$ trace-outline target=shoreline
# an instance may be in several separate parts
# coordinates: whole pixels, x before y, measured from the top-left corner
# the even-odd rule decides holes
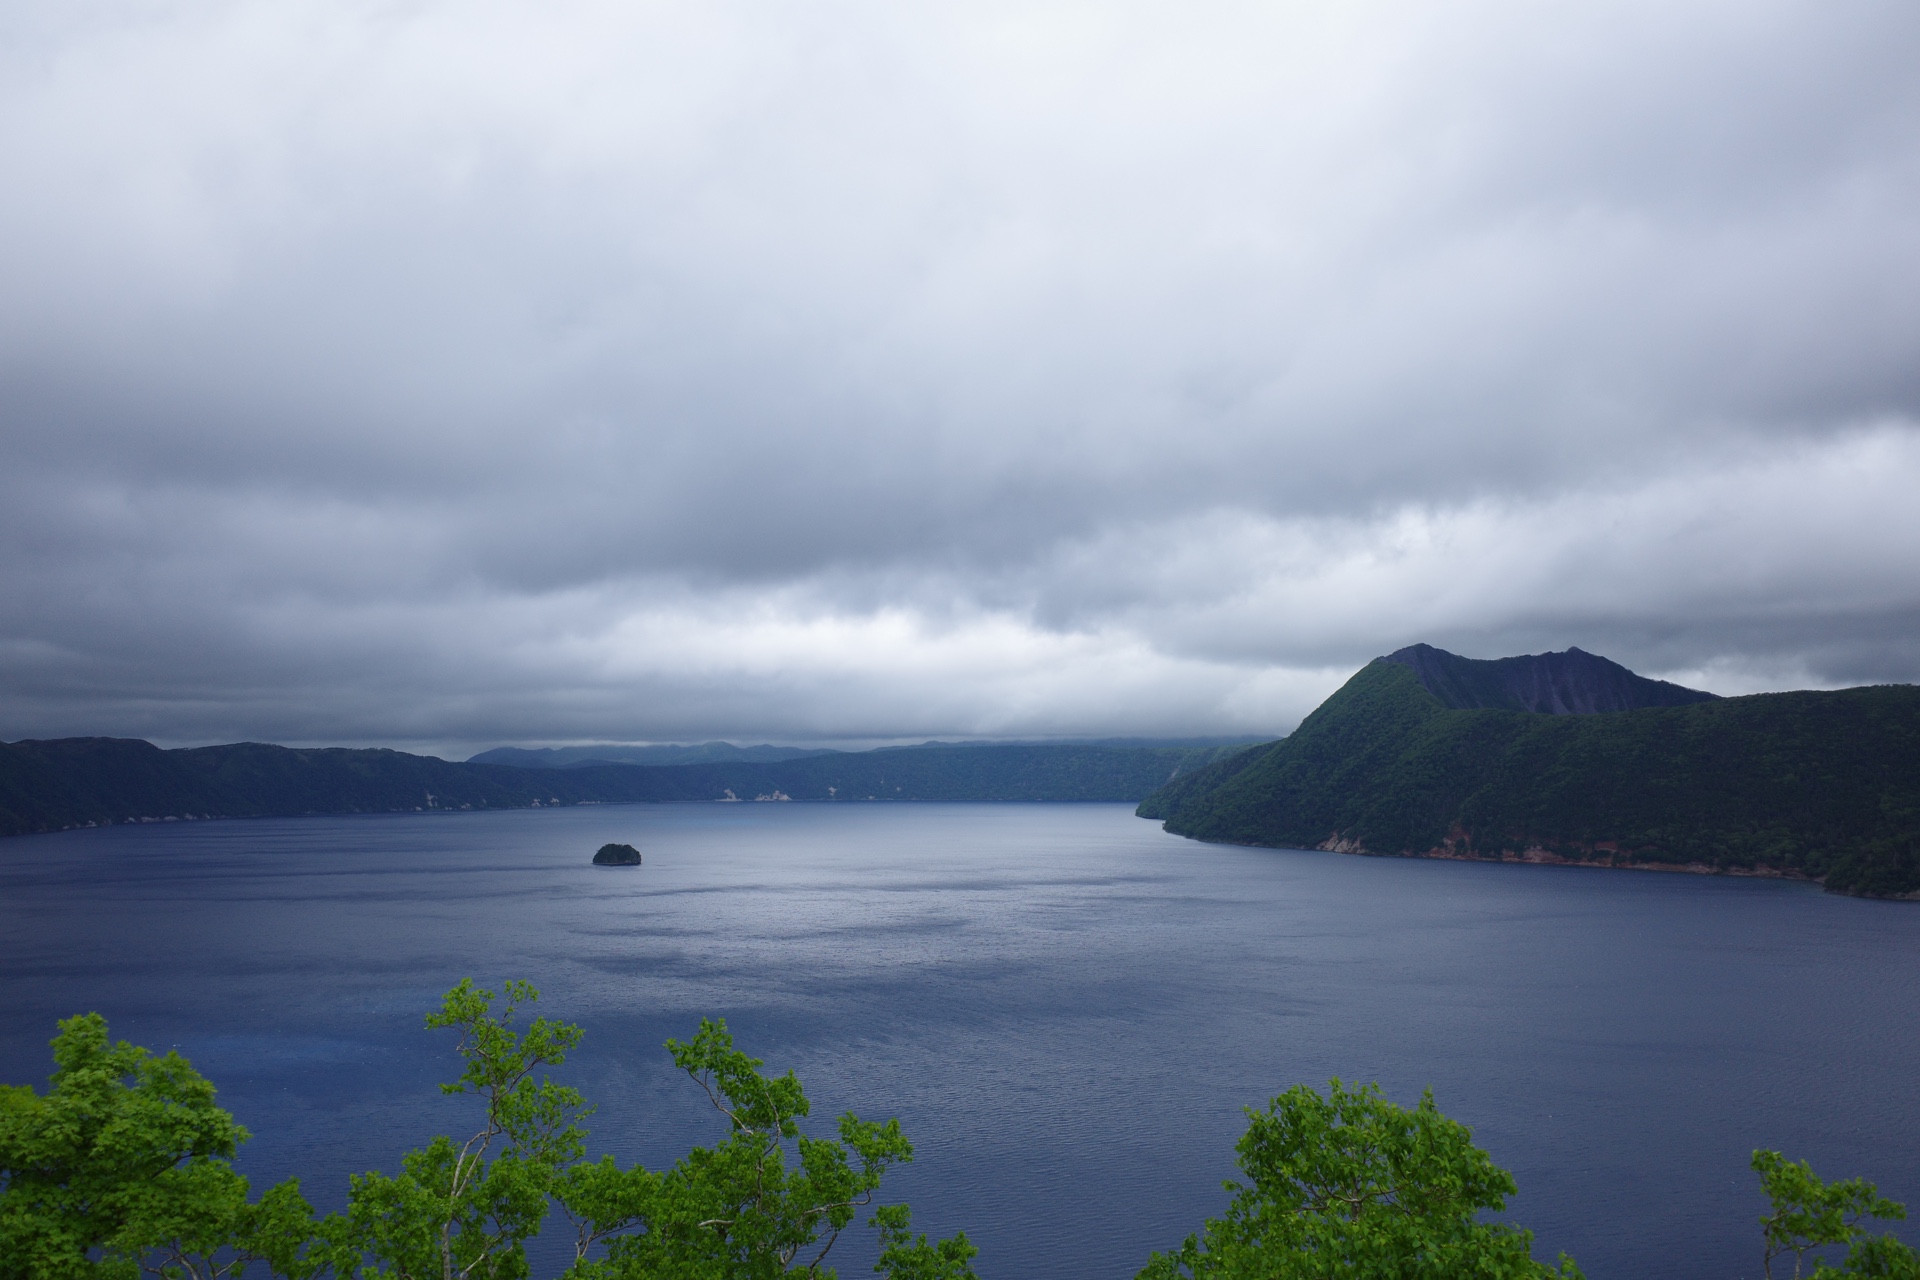
[[[1423,851],[1407,850],[1388,854],[1365,847],[1361,842],[1335,836],[1315,846],[1314,850],[1356,856],[1607,869],[1746,878],[1791,880],[1821,886],[1823,891],[1873,901],[1920,901],[1920,891],[1893,895],[1874,895],[1826,888],[1824,878],[1811,876],[1797,869],[1758,865],[1751,867],[1719,867],[1699,861],[1680,863],[1636,859],[1610,852],[1600,856],[1572,857],[1537,846],[1492,854],[1463,850],[1450,843]]]

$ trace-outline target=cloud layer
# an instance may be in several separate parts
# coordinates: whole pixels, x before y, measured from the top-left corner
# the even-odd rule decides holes
[[[1481,656],[1577,645],[1724,692],[1920,675],[1920,123],[1920,11],[1851,4],[1375,5],[337,3],[48,3],[0,17],[0,654],[0,734],[436,744],[741,737],[806,740],[1282,731],[1366,658],[1419,638]]]

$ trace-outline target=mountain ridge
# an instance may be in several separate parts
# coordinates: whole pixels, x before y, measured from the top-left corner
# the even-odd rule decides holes
[[[697,744],[653,744],[640,746],[612,744],[550,748],[498,747],[472,755],[463,763],[506,765],[525,768],[572,768],[587,764],[623,764],[663,766],[697,763],[772,763],[815,755],[838,754],[833,748],[784,747],[765,743],[742,747],[726,741],[711,741]]]
[[[1595,714],[1660,706],[1677,706],[1715,700],[1718,695],[1644,677],[1613,661],[1571,646],[1563,651],[1486,660],[1466,658],[1420,642],[1377,659],[1411,668],[1426,689],[1451,709],[1507,709],[1549,714]]]
[[[0,743],[0,834],[17,835],[134,821],[543,807],[588,803],[766,800],[860,801],[880,800],[1136,802],[1170,777],[1208,764],[1228,749],[1053,746],[953,747],[827,753],[772,762],[728,761],[659,765],[583,762],[559,769],[449,761],[384,749],[298,748],[252,743],[165,750],[139,739],[81,738]]]
[[[1174,779],[1144,800],[1136,812],[1194,840],[1397,856],[1549,862],[1808,878],[1836,892],[1883,897],[1920,897],[1920,688],[1901,686],[1754,695],[1591,713],[1544,714],[1507,707],[1452,707],[1426,687],[1411,664],[1380,658],[1360,670],[1284,740],[1240,753]]]
[[[1185,738],[1159,738],[1147,737],[961,740],[932,740],[855,750],[837,748],[780,746],[764,743],[745,747],[718,740],[698,744],[596,745],[540,748],[498,747],[469,756],[465,764],[498,764],[529,768],[577,768],[585,765],[634,764],[656,766],[701,763],[771,763],[818,756],[867,754],[873,751],[980,748],[1077,746],[1081,747],[1201,749],[1251,745],[1267,739],[1210,735]]]

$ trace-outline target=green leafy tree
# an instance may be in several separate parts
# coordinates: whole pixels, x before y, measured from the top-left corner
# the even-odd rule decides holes
[[[510,982],[497,1012],[494,994],[463,980],[427,1020],[429,1027],[458,1029],[465,1070],[444,1092],[475,1097],[485,1105],[481,1129],[461,1144],[444,1136],[403,1157],[401,1174],[369,1173],[352,1178],[347,1210],[321,1222],[315,1256],[340,1280],[526,1280],[526,1243],[540,1232],[556,1203],[573,1227],[575,1259],[567,1280],[706,1280],[754,1280],[791,1274],[830,1277],[822,1262],[840,1234],[872,1200],[887,1169],[910,1159],[913,1150],[894,1119],[881,1124],[843,1116],[837,1140],[809,1137],[799,1128],[810,1107],[793,1073],[774,1079],[760,1073],[761,1063],[736,1049],[723,1023],[703,1021],[691,1042],[668,1041],[675,1063],[702,1087],[729,1124],[729,1136],[713,1148],[696,1148],[671,1169],[621,1168],[611,1156],[586,1161],[583,1119],[591,1112],[578,1092],[545,1078],[543,1068],[561,1065],[582,1037],[579,1027],[539,1017],[517,1031],[514,1017],[539,994],[525,982]],[[870,1220],[880,1231],[881,1270],[896,1280],[974,1280],[965,1235],[937,1242],[912,1234],[906,1206],[884,1206]]]
[[[535,1073],[563,1062],[583,1033],[575,1026],[537,1017],[521,1032],[510,1026],[520,1005],[538,999],[538,992],[524,981],[506,983],[506,1002],[496,1014],[493,994],[463,979],[427,1019],[428,1027],[459,1030],[457,1052],[467,1061],[459,1080],[440,1086],[444,1094],[476,1096],[484,1104],[483,1126],[461,1144],[443,1135],[404,1157],[398,1177],[374,1171],[351,1178],[348,1209],[321,1222],[322,1256],[339,1280],[522,1280],[529,1274],[524,1244],[541,1230],[563,1171],[583,1155],[585,1134],[578,1121],[589,1113],[581,1094]]]
[[[695,1149],[668,1171],[620,1170],[610,1158],[572,1169],[558,1196],[576,1225],[578,1260],[568,1280],[763,1280],[784,1275],[833,1276],[823,1262],[844,1229],[871,1203],[889,1167],[912,1160],[912,1148],[896,1121],[870,1122],[849,1113],[840,1118],[837,1139],[810,1137],[799,1127],[811,1107],[793,1072],[774,1079],[761,1072],[762,1062],[736,1049],[723,1021],[703,1020],[692,1040],[667,1042],[675,1063],[697,1083],[729,1125],[726,1139],[712,1147]],[[912,1235],[906,1206],[881,1206],[869,1220],[880,1232],[882,1255],[878,1269],[897,1280],[972,1280],[973,1247],[963,1235],[935,1243]],[[604,1240],[605,1258],[589,1261],[587,1249]]]
[[[1581,1274],[1563,1254],[1558,1270],[1531,1259],[1531,1232],[1479,1218],[1484,1211],[1499,1211],[1516,1188],[1511,1176],[1471,1143],[1471,1130],[1439,1113],[1429,1091],[1411,1111],[1386,1100],[1376,1084],[1349,1090],[1336,1078],[1325,1097],[1303,1084],[1275,1098],[1264,1112],[1248,1109],[1249,1128],[1237,1145],[1238,1164],[1247,1181],[1225,1183],[1234,1196],[1224,1217],[1210,1220],[1172,1254],[1153,1254],[1140,1280],[1454,1280],[1500,1280]]]
[[[52,1044],[55,1070],[44,1095],[27,1086],[0,1086],[0,1280],[127,1280],[144,1272],[171,1280],[226,1280],[246,1274],[257,1262],[284,1276],[304,1277],[311,1267],[301,1258],[313,1215],[294,1180],[281,1183],[250,1203],[248,1182],[229,1163],[248,1133],[215,1103],[215,1088],[176,1052],[156,1057],[144,1048],[109,1040],[107,1022],[96,1013],[63,1020]]]
[[[1793,1278],[1800,1280],[1809,1252],[1845,1245],[1848,1250],[1838,1270],[1815,1257],[1809,1280],[1837,1277],[1884,1277],[1893,1280],[1920,1280],[1920,1254],[1890,1235],[1872,1235],[1864,1224],[1870,1220],[1905,1220],[1905,1206],[1880,1196],[1875,1185],[1856,1178],[1825,1184],[1806,1163],[1789,1161],[1778,1151],[1755,1150],[1751,1163],[1772,1203],[1772,1211],[1760,1220],[1765,1244],[1764,1267],[1768,1280],[1775,1280],[1775,1264],[1790,1254],[1793,1259]]]

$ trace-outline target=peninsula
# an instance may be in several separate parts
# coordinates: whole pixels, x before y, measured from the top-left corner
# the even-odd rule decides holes
[[[1136,812],[1194,840],[1397,856],[1537,862],[1810,879],[1830,890],[1863,896],[1920,899],[1920,688],[1902,685],[1723,698],[1644,677],[1581,650],[1484,661],[1419,644],[1368,663],[1287,737],[1173,779],[1148,797]]]

